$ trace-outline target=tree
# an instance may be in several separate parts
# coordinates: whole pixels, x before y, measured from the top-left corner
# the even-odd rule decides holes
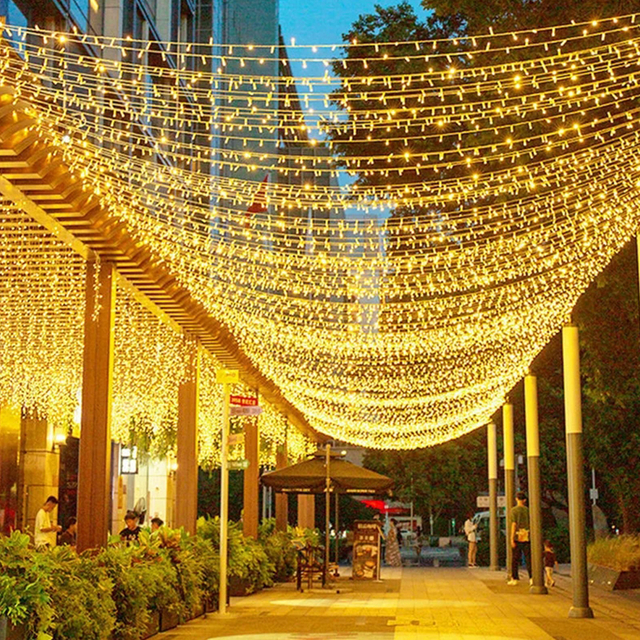
[[[430,448],[407,451],[368,451],[365,460],[365,465],[394,479],[394,493],[400,501],[408,502],[413,501],[415,513],[428,522],[431,515],[434,520],[455,518],[457,522],[463,522],[467,515],[475,511],[476,495],[487,490],[486,453],[486,436],[479,430],[458,439]]]
[[[637,480],[640,408],[639,369],[640,348],[637,302],[638,285],[633,248],[626,247],[582,297],[574,313],[580,327],[584,382],[583,391],[586,455],[604,484],[603,493],[615,496],[616,511],[626,532],[640,528],[640,501],[636,500],[640,486]],[[402,100],[402,79],[420,67],[408,54],[409,44],[379,44],[380,60],[358,65],[372,48],[350,46],[343,61],[336,61],[333,72],[343,79],[344,90],[334,93],[334,103],[346,112],[342,124],[330,129],[331,147],[341,156],[343,165],[358,172],[357,187],[399,186],[406,182],[408,173],[417,181],[426,168],[417,166],[424,155],[445,150],[450,141],[425,136],[437,127],[434,117],[428,120],[436,98],[432,95]],[[590,0],[570,5],[544,0],[490,0],[480,3],[475,0],[427,0],[422,4],[429,13],[422,22],[405,2],[386,9],[376,5],[374,14],[358,18],[344,40],[360,43],[388,43],[481,33],[505,31],[583,21],[635,12],[635,2]],[[565,508],[564,417],[560,341],[557,337],[532,365],[539,378],[543,492],[547,507]],[[370,457],[371,464],[396,478],[399,494],[406,497],[411,477],[418,478],[424,508],[446,503],[452,486],[465,495],[463,487],[455,485],[456,448],[453,444],[415,453],[373,453]],[[429,229],[416,227],[430,220],[433,226],[446,217],[446,204],[439,211],[397,207],[389,222],[388,256],[421,256],[429,244]],[[384,103],[393,114],[390,127],[380,127],[380,115],[373,114],[381,102],[363,76],[394,76]],[[557,105],[547,110],[547,118],[532,126],[535,134],[544,137],[564,117]],[[397,293],[402,274],[391,274],[381,285],[381,301],[396,302],[405,299]],[[429,167],[443,177],[463,175],[459,165],[445,163]],[[583,124],[596,132],[610,121],[595,110]],[[476,138],[477,145],[491,140],[492,133],[485,132]],[[420,299],[421,291],[405,291],[405,298]],[[496,53],[493,62],[500,65],[506,53]],[[370,121],[369,135],[364,135],[363,118]],[[393,321],[402,324],[412,319],[396,315]],[[523,151],[518,162],[526,165],[529,156]],[[385,156],[389,156],[363,164],[362,158]],[[559,152],[566,153],[576,141],[567,143]],[[464,57],[453,57],[457,65],[465,64]],[[397,287],[384,288],[397,277]],[[414,85],[419,93],[422,86],[418,78]]]

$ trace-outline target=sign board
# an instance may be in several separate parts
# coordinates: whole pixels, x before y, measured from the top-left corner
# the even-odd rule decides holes
[[[230,395],[230,405],[249,406],[258,406],[258,398],[254,397],[235,395]]]
[[[477,507],[489,509],[490,507],[490,503],[489,496],[477,496],[476,503]],[[500,509],[506,507],[506,496],[498,496],[497,501],[497,505]]]
[[[360,580],[365,579],[372,580],[376,580],[380,578],[381,555],[381,522],[374,520],[369,521],[354,521],[353,555],[352,578]]]
[[[230,405],[229,410],[230,411],[229,415],[233,417],[236,416],[259,416],[262,412],[262,408],[258,406],[248,406]]]
[[[229,434],[228,439],[228,443],[231,447],[232,446],[245,443],[244,442],[244,433],[236,433],[232,434]]]
[[[239,371],[237,370],[221,369],[216,370],[216,379],[217,383],[222,384],[236,384],[240,382]]]
[[[250,463],[246,458],[241,460],[232,460],[228,461],[228,470],[243,470],[248,468]]]

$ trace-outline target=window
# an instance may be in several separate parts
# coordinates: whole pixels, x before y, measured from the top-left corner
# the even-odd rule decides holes
[[[138,474],[137,448],[136,446],[129,448],[124,446],[121,450],[120,459],[120,475],[131,474]]]
[[[89,31],[89,23],[90,7],[89,0],[69,0],[69,13],[71,17],[81,31]]]

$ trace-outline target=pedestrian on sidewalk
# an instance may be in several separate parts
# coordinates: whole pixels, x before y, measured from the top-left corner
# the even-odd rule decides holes
[[[518,584],[519,578],[519,566],[524,553],[527,570],[529,575],[530,585],[532,581],[531,559],[530,540],[530,529],[529,510],[526,504],[526,495],[522,492],[518,492],[516,495],[517,506],[512,508],[510,515],[509,532],[511,544],[513,550],[512,557],[511,577],[507,584],[512,586]]]
[[[393,517],[390,521],[390,527],[386,537],[386,545],[385,560],[388,565],[394,567],[401,567],[402,563],[398,541],[398,535],[397,522]]]
[[[550,541],[546,540],[544,542],[544,553],[543,557],[545,570],[545,586],[550,587],[555,586],[555,581],[553,577],[554,569],[558,564],[554,549]]]
[[[464,530],[468,544],[468,568],[476,568],[477,564],[476,560],[477,556],[477,524],[472,521],[473,514],[469,513],[468,517],[464,524]]]
[[[49,496],[43,505],[38,511],[36,515],[34,529],[34,543],[37,550],[42,550],[55,547],[57,540],[57,533],[62,531],[62,527],[52,523],[51,517],[51,513],[58,504],[58,499],[54,496]]]

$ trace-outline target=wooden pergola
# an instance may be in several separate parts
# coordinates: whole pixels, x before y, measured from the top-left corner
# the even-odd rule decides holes
[[[104,544],[109,526],[110,482],[110,419],[115,277],[117,273],[136,289],[138,299],[157,315],[167,318],[217,358],[225,368],[239,370],[243,382],[261,393],[266,400],[285,414],[292,425],[316,441],[323,439],[309,424],[302,413],[284,398],[278,387],[252,364],[229,329],[212,316],[150,251],[148,247],[134,238],[125,224],[99,202],[87,185],[73,175],[58,149],[46,143],[39,129],[34,107],[23,99],[16,99],[12,88],[0,86],[0,193],[87,260],[87,273],[78,510],[80,550]],[[194,358],[191,364],[191,380],[181,385],[179,396],[176,524],[192,531],[195,527],[197,500],[197,364]],[[258,527],[258,483],[257,442],[246,450],[254,452],[248,476],[251,496],[245,496],[245,530]]]

